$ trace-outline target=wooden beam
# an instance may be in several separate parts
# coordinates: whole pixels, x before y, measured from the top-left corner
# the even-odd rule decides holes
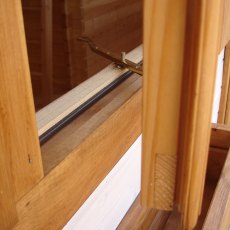
[[[14,229],[47,229],[51,228],[58,229],[64,225],[79,208],[98,185],[141,133],[141,107],[142,97],[141,90],[135,89],[130,97],[124,101],[122,105],[118,108],[98,127],[86,137],[80,144],[70,151],[63,161],[58,165],[25,196],[17,203],[17,207],[19,222]],[[127,90],[120,92],[125,95]],[[65,136],[68,140],[69,135]],[[95,111],[98,108],[94,107]],[[103,114],[106,118],[106,113]]]
[[[10,156],[10,171],[13,176],[15,200],[19,199],[27,192],[42,178],[43,174],[39,144],[38,140],[37,129],[35,121],[35,113],[33,101],[31,84],[26,47],[21,5],[21,1],[8,0],[10,1],[0,1],[0,22],[1,26],[0,39],[0,83],[1,87],[0,96],[1,105],[0,109],[1,111],[0,115],[1,131],[5,135],[1,139],[3,148],[1,148],[1,154],[8,156]]]
[[[177,1],[163,0],[144,1],[144,61],[143,112],[143,146],[142,181],[142,201],[144,205],[158,209],[171,210],[173,205],[176,175],[177,148],[179,124],[181,89],[183,66],[184,43],[186,15],[186,1],[181,0]]]
[[[181,109],[181,117],[179,145],[177,191],[177,202],[182,213],[184,228],[189,229],[194,229],[201,210],[204,186],[209,146],[211,127],[211,119],[217,59],[219,40],[219,33],[221,13],[221,2],[214,0],[188,0],[186,34],[186,40],[184,62],[184,75],[182,100]]]
[[[211,203],[206,219],[203,228],[203,230],[213,229],[226,230],[229,228],[230,224],[230,152],[229,150],[228,155],[217,186],[215,192],[214,196]]]

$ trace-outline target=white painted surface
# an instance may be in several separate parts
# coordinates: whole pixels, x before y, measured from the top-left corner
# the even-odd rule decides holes
[[[213,105],[212,122],[213,123],[217,123],[218,117],[219,108],[220,102],[221,93],[222,81],[223,72],[224,56],[224,48],[219,55],[218,57],[218,61],[216,74],[216,78],[215,91]]]
[[[111,230],[115,229],[119,224],[137,196],[140,191],[141,163],[141,137],[139,137],[122,158],[105,178],[101,183],[72,218],[63,229],[66,230]]]

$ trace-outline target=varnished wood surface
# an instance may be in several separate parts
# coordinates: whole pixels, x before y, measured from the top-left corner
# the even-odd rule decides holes
[[[221,14],[221,2],[213,0],[204,0],[202,1],[188,1],[186,32],[186,40],[184,60],[184,76],[181,109],[181,115],[178,162],[179,166],[177,181],[177,199],[183,218],[184,228],[189,229],[194,228],[201,210],[204,186],[209,145],[211,128],[211,119],[216,69],[219,41],[219,30]]]
[[[181,90],[183,63],[186,10],[186,1],[173,1],[167,0],[163,1],[159,0],[146,0],[144,3],[144,60],[143,111],[143,152],[142,175],[142,201],[145,206],[167,210],[172,210],[176,177],[177,145],[178,138]]]
[[[33,102],[28,63],[22,14],[21,3],[20,1],[9,0],[9,1],[0,1],[0,22],[1,26],[0,39],[0,84],[1,88],[0,93],[0,99],[1,103],[0,110],[0,118],[2,126],[0,128],[2,134],[0,138],[1,146],[1,154],[4,154],[10,162],[10,171],[13,177],[15,201],[19,199],[33,187],[43,176],[40,150],[38,140],[37,128],[35,122],[35,112]]]
[[[13,179],[11,173],[10,160],[10,156],[8,153],[7,155],[5,151],[0,153],[0,192],[1,190],[0,197],[0,205],[1,209],[0,214],[0,225],[2,230],[9,229],[13,227],[17,220],[17,216],[15,200],[14,188]],[[2,150],[6,149],[6,139],[2,133],[0,135],[0,149]],[[0,127],[3,127],[5,119],[2,119],[2,113],[0,110]],[[3,102],[1,97],[0,100],[0,108],[3,108]],[[1,83],[0,85],[0,92],[4,92],[4,90],[1,86]],[[4,131],[7,132],[7,130]]]
[[[97,128],[92,132],[75,148],[70,152],[62,162],[49,172],[47,176],[17,203],[17,208],[19,221],[15,228],[16,229],[59,229],[64,225],[83,203],[122,156],[141,133],[141,90],[135,89],[128,99],[125,99],[122,105],[112,114]],[[65,144],[68,149],[68,141]],[[126,94],[125,88],[123,93]],[[105,112],[103,116],[107,116]],[[66,135],[67,140],[69,135]]]
[[[230,126],[228,125],[216,124],[212,124],[212,129],[211,133],[210,146],[213,147],[228,150],[230,146]]]
[[[230,43],[229,41],[225,48],[224,61],[223,73],[222,80],[221,95],[219,108],[218,117],[218,123],[225,124],[229,124],[230,124],[230,121],[227,123],[226,118],[227,113],[229,117],[230,111],[230,100],[229,96],[230,76]]]
[[[228,155],[226,161],[216,188],[207,216],[203,227],[203,230],[210,230],[214,229],[225,230],[229,229],[230,225],[230,152],[229,150]]]
[[[126,230],[130,229],[135,230],[145,230],[149,229],[157,213],[157,210],[141,206],[140,195],[136,198],[136,199],[131,207],[125,216],[120,224],[117,229],[120,230]]]

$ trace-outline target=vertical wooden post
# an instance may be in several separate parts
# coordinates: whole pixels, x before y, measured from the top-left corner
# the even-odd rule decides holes
[[[42,83],[42,102],[43,106],[47,104],[52,101],[53,95],[53,0],[42,0],[42,16],[41,14],[42,22],[42,29],[43,27],[42,34]]]
[[[186,40],[184,62],[184,76],[182,89],[180,133],[179,144],[177,188],[177,201],[183,216],[184,227],[187,229],[194,229],[201,209],[206,171],[208,152],[210,139],[212,110],[214,89],[216,74],[216,69],[220,35],[220,24],[222,5],[222,1],[210,0],[188,0],[186,34]]]
[[[174,195],[176,174],[177,148],[179,124],[181,89],[183,66],[184,42],[185,33],[186,11],[186,1],[182,0],[175,1],[167,0],[146,0],[144,3],[144,86],[143,93],[144,100],[143,111],[143,144],[142,177],[142,203],[158,209],[171,210],[173,206]]]
[[[9,199],[11,199],[11,192],[14,191],[14,197],[16,202],[19,199],[35,185],[43,176],[43,172],[36,124],[35,119],[35,113],[32,95],[32,91],[26,47],[25,37],[21,5],[21,1],[11,0],[0,1],[0,86],[0,134],[0,147],[1,155],[5,156],[0,159],[5,159],[10,165],[10,170],[6,170],[7,172],[6,177],[10,173],[13,179],[14,189],[10,188]],[[5,166],[1,165],[1,167],[7,167],[7,165]]]

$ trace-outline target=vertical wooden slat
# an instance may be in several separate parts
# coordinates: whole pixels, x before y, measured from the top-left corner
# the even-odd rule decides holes
[[[48,103],[52,101],[53,95],[53,0],[42,0],[42,16],[41,14],[42,22],[42,74],[42,101],[43,105],[47,105]]]
[[[219,109],[218,116],[218,123],[226,124],[224,123],[226,123],[225,118],[226,120],[226,113],[228,108],[230,111],[230,97],[228,100],[229,95],[229,91],[230,69],[230,41],[225,48],[224,61],[223,76],[222,81],[221,96]],[[228,104],[229,101],[229,106]]]
[[[35,112],[34,108],[27,55],[21,5],[21,1],[11,0],[0,1],[0,83],[1,87],[0,96],[1,105],[0,109],[0,119],[2,136],[0,141],[2,142],[1,154],[10,157],[10,170],[13,178],[15,199],[16,201],[20,198],[36,183],[40,180],[43,175],[42,165],[36,125],[35,120]]]
[[[218,0],[221,1],[222,6],[221,11],[220,30],[220,36],[219,43],[220,41],[219,48],[219,53],[225,47],[230,39],[230,13],[229,15],[230,7],[230,0]]]
[[[196,224],[201,209],[208,152],[210,138],[212,109],[214,89],[218,49],[219,47],[221,9],[221,1],[211,0],[188,0],[188,14],[186,30],[186,41],[184,61],[184,75],[181,111],[181,126],[179,142],[178,171],[178,178],[177,182],[178,186],[177,201],[182,212],[184,225],[185,229],[192,229]]]
[[[142,203],[157,209],[171,210],[173,204],[176,172],[177,150],[180,103],[180,97],[183,67],[184,38],[185,34],[186,10],[186,1],[182,0],[177,1],[165,0],[146,0],[144,3],[144,80],[143,135],[143,150],[142,173]]]

